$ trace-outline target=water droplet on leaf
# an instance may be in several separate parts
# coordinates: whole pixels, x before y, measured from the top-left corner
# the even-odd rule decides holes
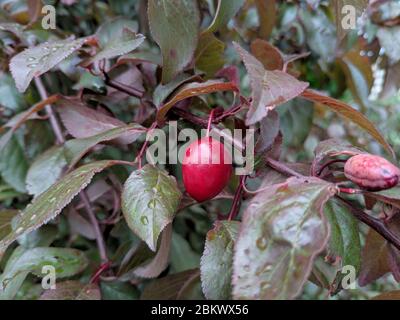
[[[267,246],[267,239],[265,237],[261,237],[257,239],[256,242],[257,247],[261,250],[265,250]]]
[[[157,200],[154,199],[150,200],[148,204],[148,208],[153,209],[156,207],[156,201]]]
[[[149,222],[147,217],[146,216],[142,216],[140,219],[140,220],[143,225],[147,225]]]

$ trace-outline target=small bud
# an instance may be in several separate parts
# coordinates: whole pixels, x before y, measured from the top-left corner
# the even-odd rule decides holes
[[[379,156],[368,154],[360,154],[350,158],[345,164],[344,173],[347,178],[362,188],[372,191],[376,191],[391,188],[397,184],[399,180],[400,169],[385,159]]]

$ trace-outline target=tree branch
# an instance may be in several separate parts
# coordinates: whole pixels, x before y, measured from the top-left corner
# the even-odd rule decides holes
[[[84,204],[85,208],[93,226],[96,236],[96,240],[99,251],[100,258],[104,262],[108,261],[105,248],[105,242],[96,217],[91,207],[89,199],[83,189],[80,193],[80,198]],[[49,117],[51,126],[54,133],[56,137],[58,145],[65,143],[65,138],[62,132],[61,127],[57,119],[51,106],[46,104],[45,110]],[[48,98],[48,94],[40,77],[36,77],[34,80],[37,88],[42,99],[44,100]]]
[[[239,181],[239,185],[236,190],[231,208],[230,212],[228,216],[228,220],[232,220],[233,219],[238,215],[240,206],[240,202],[241,202],[244,189],[243,187],[247,177],[248,176],[244,175],[242,176],[241,176]]]
[[[394,246],[400,251],[400,240],[387,226],[382,220],[373,217],[366,213],[362,210],[358,208],[355,208],[353,204],[347,200],[343,198],[338,195],[334,196],[339,199],[351,212],[357,219],[366,224],[373,229]]]
[[[269,157],[267,157],[266,160],[267,164],[272,168],[281,173],[285,175],[298,177],[299,178],[303,178],[304,176],[290,168],[283,163],[275,160]]]

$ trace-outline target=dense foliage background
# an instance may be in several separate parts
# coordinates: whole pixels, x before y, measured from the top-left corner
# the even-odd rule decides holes
[[[0,0],[0,257],[0,298],[5,299],[305,299],[368,299],[382,294],[386,298],[400,298],[397,282],[400,278],[400,222],[396,214],[400,207],[400,188],[351,195],[357,188],[343,176],[343,161],[350,156],[367,152],[383,156],[395,164],[400,151],[399,124],[400,93],[400,3],[396,1],[355,1],[201,0],[17,1]],[[178,128],[205,128],[212,108],[214,132],[225,128],[255,128],[257,143],[254,157],[257,169],[249,176],[233,176],[227,188],[213,200],[198,204],[184,192],[180,165],[146,165],[146,134],[157,128],[166,129],[169,121],[178,120]],[[351,30],[341,29],[342,7],[351,4],[358,14],[357,27]],[[41,12],[44,3],[55,7],[56,29],[43,29],[43,20],[50,11]],[[55,266],[58,288],[45,290],[41,280],[50,272],[42,267]],[[357,277],[355,286],[343,288],[349,274]]]

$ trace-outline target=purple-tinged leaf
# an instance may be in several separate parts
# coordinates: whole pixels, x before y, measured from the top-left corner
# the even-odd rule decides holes
[[[345,275],[341,271],[343,266],[353,266],[358,276],[361,265],[361,248],[359,231],[358,227],[358,223],[346,207],[342,206],[339,202],[332,198],[325,206],[324,210],[329,222],[331,233],[328,248],[328,253],[330,260],[338,262],[336,276],[330,288],[331,294],[337,294],[342,288],[342,280]]]
[[[118,127],[127,126],[124,122],[88,107],[82,102],[76,99],[64,99],[59,102],[58,112],[59,111],[63,124],[71,135],[76,138],[88,138],[93,136]],[[121,137],[116,139],[116,142],[123,144],[131,143],[132,137]],[[136,136],[132,138],[135,140]]]
[[[162,123],[167,113],[174,105],[183,100],[192,97],[215,92],[224,91],[238,91],[238,89],[234,83],[230,82],[225,82],[218,80],[209,80],[202,83],[198,82],[194,82],[187,84],[180,88],[176,94],[169,100],[164,104],[159,107],[157,115],[157,121]]]
[[[134,274],[139,277],[146,278],[155,278],[159,276],[166,268],[168,266],[170,249],[171,248],[172,230],[172,224],[168,224],[162,232],[160,244],[156,254],[152,260],[147,264],[143,266],[140,266],[134,270]]]
[[[268,111],[273,109],[278,105],[282,104],[302,94],[309,84],[298,80],[289,74],[279,70],[270,71],[265,69],[262,63],[235,42],[234,44],[236,49],[244,63],[250,78],[252,93],[252,102],[246,118],[246,124],[250,125],[260,121],[267,115]]]
[[[75,139],[69,140],[65,143],[64,148],[65,152],[64,152],[66,160],[68,161],[70,168],[74,167],[79,160],[92,148],[99,143],[108,142],[112,140],[119,139],[119,141],[134,142],[142,133],[146,131],[145,127],[135,124],[131,124],[111,129],[86,138]]]
[[[303,179],[297,178],[289,178],[285,183],[274,185],[255,196],[248,205],[244,215],[235,248],[233,282],[233,295],[235,299],[293,299],[300,293],[310,274],[315,256],[324,249],[329,239],[329,226],[322,213],[325,203],[336,193],[333,185],[322,180],[312,177]]]
[[[391,272],[396,280],[400,282],[400,252],[386,241],[382,236],[372,229],[369,229],[363,249],[362,254],[362,261],[360,274],[358,279],[360,286],[364,286],[378,279],[387,273]],[[388,223],[387,221],[387,226],[392,232],[398,236],[400,235],[400,216],[393,216]]]

